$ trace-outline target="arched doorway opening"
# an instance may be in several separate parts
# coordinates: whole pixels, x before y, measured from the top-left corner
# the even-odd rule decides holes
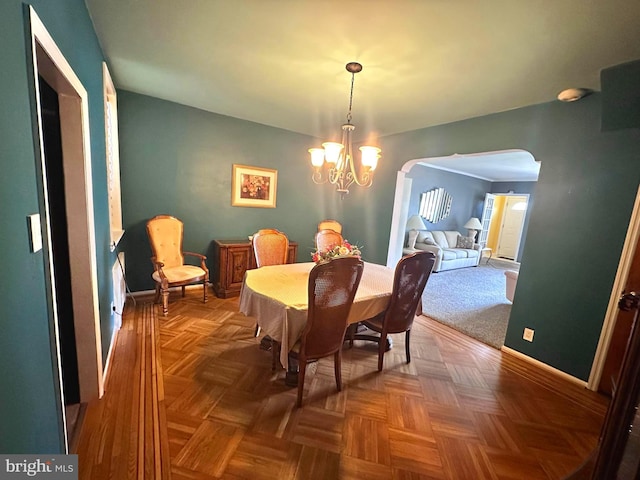
[[[406,162],[397,174],[396,185],[387,259],[387,265],[393,267],[401,257],[405,238],[406,230],[405,226],[410,215],[416,213],[410,211],[410,207],[416,204],[419,192],[413,192],[414,180],[409,173],[417,164],[452,173],[476,178],[480,181],[505,184],[517,182],[536,182],[541,164],[536,161],[532,154],[526,151],[513,149],[509,150],[461,155],[455,154],[450,156],[415,159]],[[480,202],[476,200],[469,210],[462,215],[465,220],[471,216],[481,216],[484,199],[484,193]],[[462,222],[457,228],[462,228]],[[501,193],[515,193],[506,191]],[[456,200],[454,197],[454,209]]]

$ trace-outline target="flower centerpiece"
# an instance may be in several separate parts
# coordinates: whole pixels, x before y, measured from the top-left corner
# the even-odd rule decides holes
[[[317,250],[311,254],[312,259],[315,263],[319,263],[330,260],[334,258],[353,256],[360,258],[361,254],[361,247],[353,245],[346,240],[345,239],[342,243],[328,248],[322,251]]]

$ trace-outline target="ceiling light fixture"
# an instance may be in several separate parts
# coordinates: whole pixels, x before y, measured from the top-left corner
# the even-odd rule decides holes
[[[557,95],[557,99],[563,102],[573,102],[581,99],[591,93],[591,90],[584,88],[569,88],[562,91]]]
[[[312,179],[317,185],[328,182],[337,187],[337,191],[343,196],[349,193],[349,187],[355,182],[358,186],[368,187],[372,186],[373,174],[380,156],[381,149],[373,146],[360,146],[361,158],[359,165],[355,164],[352,151],[352,133],[356,127],[351,123],[352,117],[352,109],[353,91],[355,74],[362,70],[362,65],[356,62],[349,62],[345,68],[352,76],[347,123],[342,125],[342,138],[341,143],[333,142],[326,142],[322,144],[322,148],[312,148],[308,150],[311,155],[311,162],[315,170]]]

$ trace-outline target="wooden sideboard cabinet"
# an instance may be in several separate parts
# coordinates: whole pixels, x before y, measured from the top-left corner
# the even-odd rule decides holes
[[[256,268],[256,265],[251,244],[248,240],[214,240],[214,246],[215,252],[213,260],[212,282],[214,290],[217,296],[223,298],[238,296],[241,288],[246,270]],[[289,242],[289,248],[288,263],[295,263],[297,255],[297,250],[298,244],[295,242]]]

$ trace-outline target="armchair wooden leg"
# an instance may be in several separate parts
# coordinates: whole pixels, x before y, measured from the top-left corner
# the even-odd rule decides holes
[[[205,279],[203,282],[203,302],[206,303],[207,301],[207,289],[208,279]]]
[[[160,284],[156,283],[155,290],[155,294],[154,303],[157,304],[160,302],[161,292]]]
[[[168,313],[168,301],[169,293],[168,288],[166,289],[163,288],[161,292],[162,300],[162,304],[163,314],[165,317]]]
[[[410,329],[406,331],[405,341],[406,361],[407,365],[411,360],[410,351],[410,333]]]

